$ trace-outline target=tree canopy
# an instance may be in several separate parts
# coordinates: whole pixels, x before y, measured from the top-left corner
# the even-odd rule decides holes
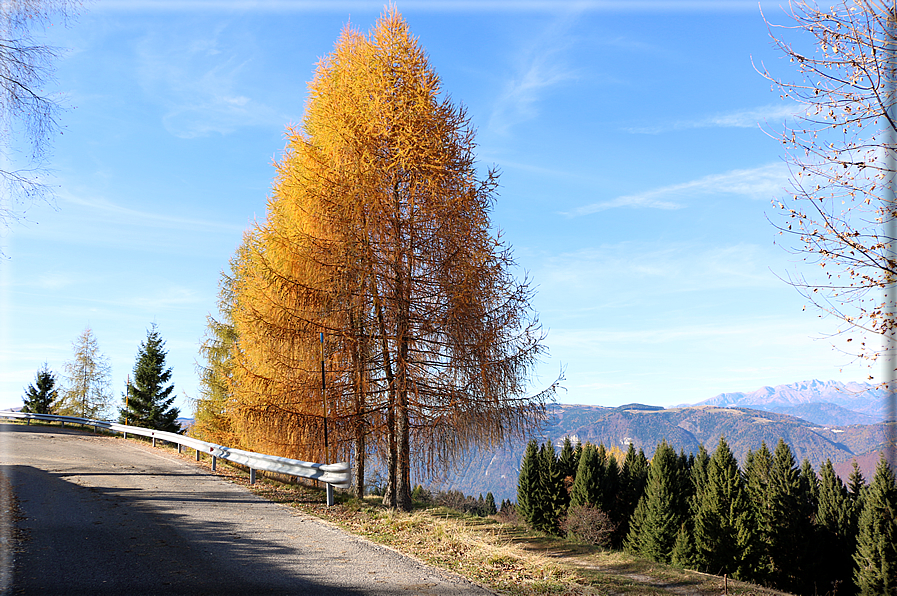
[[[463,109],[441,96],[441,82],[405,21],[393,7],[383,14],[368,36],[346,27],[333,52],[318,63],[301,127],[288,129],[288,141],[268,203],[266,220],[247,233],[233,279],[233,366],[227,383],[233,403],[231,428],[243,446],[319,461],[350,457],[356,468],[356,491],[363,480],[365,455],[373,452],[387,467],[386,504],[410,509],[411,471],[423,477],[438,475],[471,445],[487,445],[523,435],[543,420],[555,387],[529,394],[530,369],[544,351],[542,330],[530,305],[532,290],[527,280],[515,280],[513,254],[490,224],[498,173],[490,169],[481,175],[476,166],[474,130]]]

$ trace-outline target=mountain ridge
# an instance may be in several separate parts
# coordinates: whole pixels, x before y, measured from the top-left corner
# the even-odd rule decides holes
[[[664,439],[678,451],[696,453],[700,444],[712,453],[722,436],[742,464],[748,449],[755,450],[764,442],[773,450],[780,437],[790,445],[798,462],[807,458],[817,471],[826,458],[837,464],[860,457],[864,464],[877,459],[877,453],[886,442],[894,424],[882,422],[886,404],[884,391],[866,383],[811,380],[744,392],[723,393],[698,403],[665,408],[638,403],[615,407],[589,405],[553,404],[542,428],[524,440],[514,441],[490,450],[472,449],[456,470],[434,488],[456,489],[469,494],[492,492],[496,499],[515,499],[519,465],[529,438],[542,442],[549,440],[559,446],[566,435],[582,442],[600,443],[626,450],[630,442],[650,457],[659,442]]]
[[[874,422],[882,420],[887,412],[887,391],[873,384],[857,382],[822,381],[812,380],[774,386],[764,386],[751,392],[726,392],[693,404],[682,404],[682,407],[703,405],[751,407],[764,410],[784,413],[786,409],[813,404],[831,404],[861,415],[858,419],[872,416]]]

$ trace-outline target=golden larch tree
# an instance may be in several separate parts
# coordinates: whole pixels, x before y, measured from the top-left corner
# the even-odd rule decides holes
[[[498,176],[492,169],[480,177],[476,171],[474,131],[464,111],[440,95],[440,80],[401,15],[393,8],[386,11],[368,36],[346,28],[332,53],[318,64],[301,128],[289,129],[286,152],[280,162],[265,221],[247,235],[246,254],[235,277],[233,316],[237,341],[231,385],[243,444],[304,458],[353,458],[356,490],[363,491],[365,454],[375,451],[387,467],[387,505],[409,509],[412,470],[424,477],[440,473],[471,445],[489,445],[526,434],[543,419],[556,385],[533,395],[527,392],[531,368],[544,351],[543,334],[530,304],[532,289],[512,276],[513,255],[489,224]],[[327,413],[321,389],[321,357],[325,358]],[[326,424],[332,452],[323,454],[321,436]]]

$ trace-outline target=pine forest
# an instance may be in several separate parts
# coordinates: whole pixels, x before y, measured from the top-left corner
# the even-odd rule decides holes
[[[894,471],[883,456],[869,485],[856,466],[846,487],[828,460],[816,472],[806,460],[798,467],[790,447],[781,440],[772,452],[764,443],[749,452],[741,467],[723,438],[711,455],[702,445],[696,454],[678,453],[663,440],[650,461],[630,444],[627,453],[588,444],[574,446],[567,437],[559,454],[551,443],[530,442],[520,466],[516,513],[532,529],[642,556],[653,561],[776,588],[796,594],[857,594],[868,596],[897,593],[897,486]]]

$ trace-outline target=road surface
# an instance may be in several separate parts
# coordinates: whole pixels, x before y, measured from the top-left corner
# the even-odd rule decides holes
[[[95,436],[71,429],[0,423],[0,494],[11,492],[18,498],[19,520],[4,500],[0,509],[6,523],[0,523],[0,592],[11,594],[58,595],[114,595],[187,594],[196,596],[325,594],[372,595],[418,594],[435,595],[488,595],[487,591],[460,578],[348,534],[328,524],[283,505],[271,503],[172,454],[145,448],[118,438]]]

